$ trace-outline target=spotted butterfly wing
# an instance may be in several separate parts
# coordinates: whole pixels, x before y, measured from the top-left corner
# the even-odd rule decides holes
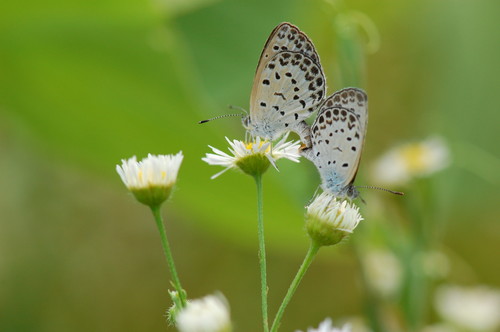
[[[288,131],[294,131],[298,133],[306,146],[311,146],[310,137],[310,127],[304,122],[324,99],[326,87],[325,78],[316,52],[312,43],[307,36],[296,27],[289,23],[282,23],[275,28],[268,39],[261,55],[254,79],[250,102],[250,116],[244,119],[244,125],[252,136],[260,136],[269,140],[274,140]]]
[[[330,192],[337,196],[353,198],[357,197],[358,193],[353,184],[358,169],[367,128],[368,119],[367,96],[363,90],[355,88],[347,88],[337,92],[325,100],[312,127],[312,148],[303,154],[316,165],[322,179],[322,186],[323,190]]]

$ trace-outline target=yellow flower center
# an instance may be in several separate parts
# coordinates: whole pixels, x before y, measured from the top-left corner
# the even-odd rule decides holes
[[[410,172],[420,172],[426,169],[428,164],[427,159],[428,155],[426,147],[421,144],[414,143],[416,144],[411,144],[406,147],[401,151],[404,159],[406,163],[407,167]]]
[[[255,143],[254,142],[250,142],[246,144],[246,149],[248,150],[252,150]],[[263,145],[267,143],[267,141],[261,141],[259,144],[258,148],[260,149]],[[267,149],[263,152],[265,153],[269,153],[271,150],[271,145],[269,145]]]

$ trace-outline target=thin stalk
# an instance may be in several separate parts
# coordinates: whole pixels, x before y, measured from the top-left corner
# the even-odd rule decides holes
[[[373,290],[372,290],[367,279],[366,270],[362,262],[362,257],[360,251],[360,241],[363,241],[358,237],[353,237],[353,246],[355,255],[360,273],[360,278],[364,291],[364,301],[365,299],[364,307],[371,329],[375,332],[383,332],[384,330],[382,326],[381,319],[381,306],[378,302]]]
[[[153,214],[160,234],[162,246],[171,275],[173,285],[178,293],[181,302],[183,308],[186,304],[186,296],[184,291],[181,285],[175,266],[174,260],[171,252],[164,225],[160,210],[160,206],[151,207],[151,209]]]
[[[295,277],[290,285],[288,290],[282,302],[274,320],[271,328],[271,332],[275,332],[278,330],[282,317],[287,306],[294,294],[303,277],[308,269],[318,251],[320,247],[318,244],[312,241],[307,253]]]
[[[261,279],[261,302],[262,310],[263,328],[264,332],[269,332],[268,314],[267,293],[267,279],[266,256],[264,234],[263,211],[263,198],[262,177],[261,173],[254,176],[255,180],[257,189],[257,199],[258,221],[258,231],[259,253],[259,260]]]

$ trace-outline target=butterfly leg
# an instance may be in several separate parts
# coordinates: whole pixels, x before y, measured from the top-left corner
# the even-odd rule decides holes
[[[309,126],[305,121],[301,121],[295,126],[295,130],[294,130],[300,137],[302,143],[305,146],[301,147],[301,150],[308,150],[312,147],[311,136],[311,130]]]
[[[306,148],[301,147],[300,149],[299,147],[299,154],[304,158],[305,158],[314,163],[314,158],[315,160],[313,153],[313,149],[311,148]]]

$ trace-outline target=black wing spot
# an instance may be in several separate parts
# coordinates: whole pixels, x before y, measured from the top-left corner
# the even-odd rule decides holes
[[[285,127],[289,127],[287,126],[290,124],[286,123],[284,125]]]
[[[275,105],[276,106],[272,106],[272,107],[275,111],[279,111],[279,107]]]
[[[286,75],[284,76],[291,77],[292,77],[292,74],[289,72],[288,72],[284,74]]]
[[[342,163],[342,167],[348,167],[348,163],[344,163],[343,165]]]
[[[272,70],[273,69],[275,68],[275,64],[274,63],[270,63],[268,66],[268,68]]]
[[[284,111],[280,111],[280,113],[283,117],[285,114],[285,112]]]
[[[276,73],[275,71],[275,78],[278,80],[280,80],[281,77],[280,76],[277,71]]]
[[[329,140],[325,140],[325,143],[328,144],[329,144]]]
[[[320,154],[319,150],[316,155],[317,158]]]
[[[313,82],[310,83],[308,88],[310,89],[308,90],[315,91],[316,89],[316,87],[315,87]]]
[[[294,113],[295,120],[297,120],[299,116],[298,113]]]
[[[320,77],[319,76],[316,80],[316,82],[317,86],[321,86],[323,83],[323,79]]]
[[[272,48],[276,51],[278,51],[279,50],[279,46],[277,45],[276,45]]]
[[[352,151],[356,151],[357,150],[355,146],[352,146],[351,150],[352,148]]]
[[[294,90],[294,92],[298,92],[300,89],[297,87],[295,87]]]
[[[351,141],[353,139],[351,137],[347,137],[347,141]]]
[[[266,85],[270,85],[270,81],[268,79],[264,79],[262,83],[262,84]]]
[[[293,99],[296,100],[300,98],[298,95],[294,95]]]
[[[324,118],[322,115],[319,119],[319,122],[320,124],[324,122]]]
[[[329,136],[332,137],[333,135],[334,134],[330,132]]]
[[[264,102],[260,102],[260,106],[265,107],[268,105]]]
[[[306,102],[303,100],[298,101],[300,102],[303,107],[304,109],[306,105]]]
[[[285,96],[281,93],[275,92],[274,95],[279,96],[280,96],[284,99],[282,100],[286,100]]]
[[[333,113],[336,117],[339,113],[339,110],[338,109],[334,109],[333,112]]]
[[[294,79],[291,79],[292,84],[296,84],[298,82]]]
[[[328,118],[330,118],[332,115],[330,110],[329,110],[325,112],[325,116]]]

